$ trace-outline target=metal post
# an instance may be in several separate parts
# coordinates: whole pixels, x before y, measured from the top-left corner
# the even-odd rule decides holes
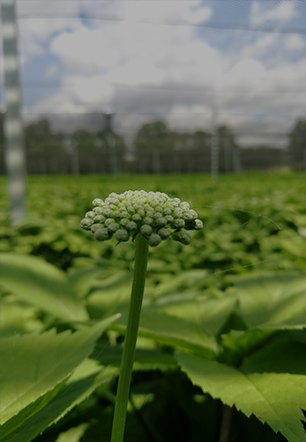
[[[217,180],[218,176],[219,168],[219,139],[218,135],[217,116],[217,111],[215,107],[212,110],[212,126],[211,147],[211,176],[212,180]]]
[[[116,142],[112,129],[112,124],[113,118],[115,114],[110,112],[107,112],[103,114],[105,119],[105,128],[107,136],[106,140],[107,142],[107,147],[109,151],[109,156],[110,172],[113,174],[117,174],[118,172],[117,154],[116,149]]]
[[[225,134],[224,147],[224,152],[225,166],[225,170],[227,173],[231,172],[231,145],[230,134],[228,133]]]
[[[234,149],[232,150],[233,160],[233,164],[234,172],[239,173],[241,173],[242,169],[242,165],[241,161],[240,150],[238,146],[234,146]]]
[[[15,224],[25,217],[25,197],[26,193],[25,180],[26,170],[22,121],[20,111],[20,96],[19,73],[17,42],[17,33],[15,9],[15,4],[14,0],[2,0],[1,5],[2,38],[5,92],[6,109],[4,121],[5,151],[5,160],[8,177],[8,190],[11,206],[11,223]]]
[[[80,171],[79,162],[79,152],[74,140],[72,140],[71,136],[67,135],[66,135],[64,139],[64,147],[70,157],[70,162],[71,170],[72,174],[77,175],[78,175]]]

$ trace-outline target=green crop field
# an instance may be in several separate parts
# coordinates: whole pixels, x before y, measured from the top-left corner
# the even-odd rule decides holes
[[[115,239],[98,242],[91,233],[80,229],[80,221],[92,207],[92,199],[104,199],[112,192],[121,193],[127,190],[141,190],[167,193],[170,197],[188,201],[204,225],[203,229],[191,232],[191,244],[184,245],[170,238],[156,247],[150,247],[146,285],[128,409],[125,442],[198,442],[202,441],[297,442],[304,440],[303,415],[306,404],[306,176],[304,172],[281,172],[222,175],[214,183],[208,175],[150,175],[28,176],[27,181],[27,217],[15,227],[10,226],[6,177],[0,177],[0,253],[0,291],[1,297],[0,326],[2,403],[0,417],[0,441],[75,442],[109,441],[120,361],[126,326],[133,270],[134,245],[132,241],[117,244]]]

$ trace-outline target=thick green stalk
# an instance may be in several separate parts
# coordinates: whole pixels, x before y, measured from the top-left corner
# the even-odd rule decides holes
[[[126,417],[127,406],[130,388],[134,357],[138,332],[141,309],[145,284],[148,254],[148,242],[141,234],[137,234],[135,241],[135,259],[133,281],[128,319],[123,352],[120,368],[119,379],[117,391],[111,439],[111,442],[123,442]]]

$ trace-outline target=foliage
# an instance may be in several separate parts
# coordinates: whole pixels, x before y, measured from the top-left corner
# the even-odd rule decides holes
[[[289,147],[292,159],[292,162],[296,168],[300,168],[304,166],[305,169],[305,157],[306,135],[306,119],[297,120],[289,135]]]
[[[145,123],[139,130],[135,136],[134,143],[136,150],[162,150],[171,146],[171,134],[169,129],[163,121],[158,120],[149,123]]]
[[[63,136],[59,133],[53,133],[50,123],[47,119],[44,118],[40,120],[32,123],[25,127],[24,132],[25,141],[25,145],[27,150],[43,150],[56,149],[60,148],[62,144],[62,140]]]
[[[104,198],[111,192],[123,192],[126,188],[162,191],[190,202],[204,224],[204,231],[193,232],[191,244],[187,247],[170,240],[151,250],[146,288],[134,369],[125,441],[159,441],[194,442],[219,440],[220,432],[229,431],[227,441],[300,442],[305,437],[303,427],[306,391],[306,301],[305,208],[303,197],[304,175],[284,172],[275,175],[221,176],[218,183],[212,183],[206,176],[114,177],[33,177],[29,178],[28,218],[15,228],[9,227],[6,217],[2,215],[2,231],[0,335],[1,359],[2,407],[0,441],[20,442],[83,441],[109,440],[116,387],[130,294],[132,244],[98,243],[78,227],[81,214],[91,209],[87,202],[98,196]]]
[[[79,149],[90,148],[95,148],[96,146],[95,139],[92,133],[85,129],[77,129],[77,130],[73,132],[71,136],[71,140],[73,148]]]

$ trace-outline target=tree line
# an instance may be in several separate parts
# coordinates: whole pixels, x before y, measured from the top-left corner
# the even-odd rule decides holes
[[[107,124],[95,133],[81,127],[68,135],[62,132],[53,130],[50,122],[45,117],[39,120],[24,126],[24,139],[25,147],[28,152],[39,152],[59,150],[66,150],[71,153],[76,150],[93,149],[114,150],[118,153],[124,154],[130,149],[124,137],[114,130],[111,125]],[[211,142],[212,134],[204,130],[196,130],[192,132],[180,132],[171,130],[164,121],[158,120],[144,123],[135,134],[132,143],[132,152],[136,157],[144,152],[153,152],[157,155],[167,150],[182,152],[197,152],[211,149]],[[288,134],[288,147],[292,164],[297,167],[306,162],[306,119],[298,119]],[[239,149],[232,129],[224,124],[216,128],[219,150],[224,153],[228,150]],[[0,147],[2,151],[4,145],[4,114],[0,114]],[[261,144],[258,148],[264,148]]]

